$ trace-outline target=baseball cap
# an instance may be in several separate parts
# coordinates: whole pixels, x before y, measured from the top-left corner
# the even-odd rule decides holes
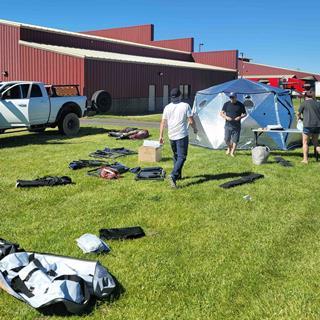
[[[229,96],[230,98],[233,97],[237,97],[237,94],[234,92],[230,92]]]
[[[173,98],[177,98],[181,96],[181,91],[177,88],[173,88],[170,92],[170,97]]]

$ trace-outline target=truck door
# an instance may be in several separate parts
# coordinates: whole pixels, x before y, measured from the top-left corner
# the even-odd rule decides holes
[[[44,92],[38,84],[32,84],[29,97],[29,119],[30,125],[42,124],[46,124],[48,121],[50,110],[50,104],[48,96],[46,92]]]
[[[15,84],[2,91],[2,97],[0,101],[0,125],[2,128],[6,128],[24,126],[28,125],[29,120],[28,117],[28,102],[27,95],[29,84],[23,85]]]

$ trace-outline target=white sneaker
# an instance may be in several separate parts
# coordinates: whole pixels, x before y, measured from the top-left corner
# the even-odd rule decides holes
[[[168,180],[170,184],[171,188],[175,188],[176,190],[177,187],[176,182],[170,174],[168,177]]]

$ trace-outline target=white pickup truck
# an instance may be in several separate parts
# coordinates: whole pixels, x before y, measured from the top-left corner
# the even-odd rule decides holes
[[[15,81],[13,82],[0,82],[0,134],[6,130],[15,128],[24,127],[33,132],[42,132],[48,127],[54,127],[58,126],[60,132],[68,136],[72,136],[78,133],[80,126],[79,118],[84,116],[87,108],[87,98],[79,95],[78,85],[68,85],[46,86],[40,82]]]

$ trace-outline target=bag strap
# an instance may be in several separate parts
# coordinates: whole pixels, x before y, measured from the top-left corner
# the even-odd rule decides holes
[[[11,285],[12,289],[18,293],[22,293],[26,295],[29,299],[30,298],[34,297],[34,294],[28,288],[25,283],[21,279],[18,275],[11,280]]]

